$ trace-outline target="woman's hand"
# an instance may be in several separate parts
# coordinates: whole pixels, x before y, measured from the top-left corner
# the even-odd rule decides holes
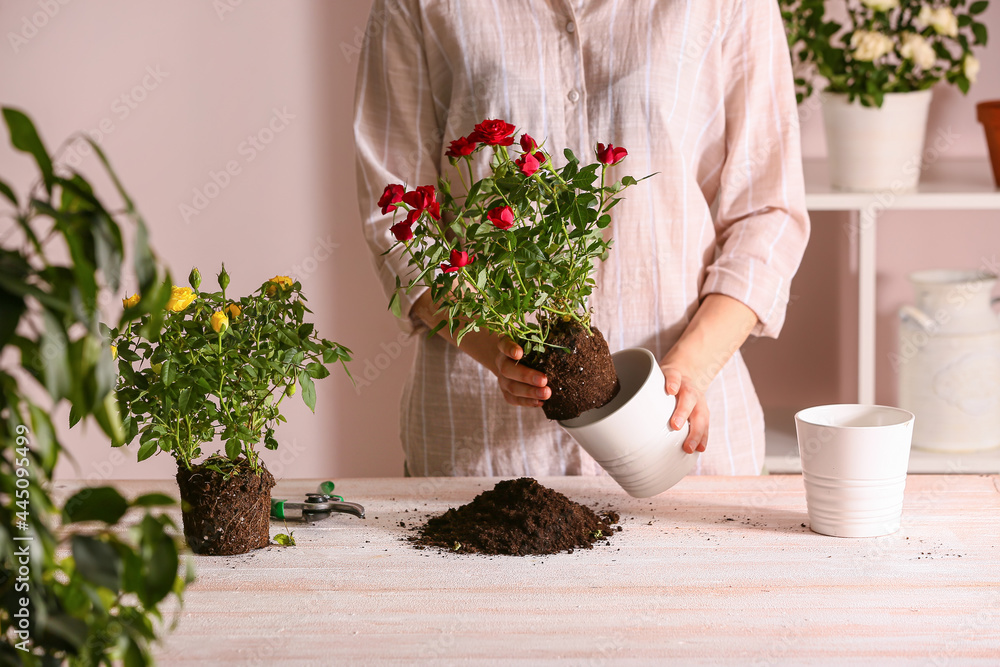
[[[524,356],[523,348],[504,336],[498,340],[497,347],[499,351],[495,359],[495,373],[505,399],[509,404],[524,407],[541,407],[543,401],[551,397],[551,389],[546,386],[547,378],[543,373],[518,363]]]
[[[683,444],[684,452],[691,453],[705,451],[708,439],[710,413],[704,393],[680,367],[666,362],[660,365],[665,377],[665,390],[668,395],[676,397],[676,404],[669,423],[672,430],[681,430],[686,420],[690,425],[689,432]]]

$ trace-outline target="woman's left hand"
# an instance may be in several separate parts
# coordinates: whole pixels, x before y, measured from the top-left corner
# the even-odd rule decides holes
[[[665,390],[667,394],[676,397],[676,404],[669,423],[672,430],[681,430],[686,420],[690,425],[689,433],[683,444],[685,453],[704,452],[708,441],[709,421],[710,412],[704,394],[680,367],[664,362],[661,367],[665,377]]]

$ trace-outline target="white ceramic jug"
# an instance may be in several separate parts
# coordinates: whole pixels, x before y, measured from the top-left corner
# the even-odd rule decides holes
[[[997,280],[997,275],[983,272],[948,270],[917,271],[909,276],[916,293],[916,304],[900,308],[899,353],[892,363],[899,368],[899,406],[916,414],[912,446],[926,450],[952,452],[978,451],[1000,446],[1000,322],[992,308],[992,290]]]

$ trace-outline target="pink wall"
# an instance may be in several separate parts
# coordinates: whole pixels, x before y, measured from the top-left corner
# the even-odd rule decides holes
[[[411,357],[411,341],[400,338],[375,280],[358,225],[350,122],[357,46],[364,35],[369,2],[206,2],[158,3],[147,1],[60,4],[55,0],[7,0],[0,5],[0,104],[21,106],[34,116],[51,148],[74,131],[94,129],[151,225],[154,245],[180,281],[194,264],[210,277],[224,259],[236,289],[248,291],[273,274],[290,274],[301,280],[315,312],[319,332],[355,349],[358,388],[337,373],[320,384],[316,416],[295,401],[282,432],[283,451],[264,454],[277,477],[399,475],[402,462],[396,423],[398,400]],[[793,288],[793,303],[782,339],[749,342],[746,352],[765,406],[791,406],[852,399],[855,301],[842,215],[816,215],[814,237]],[[926,266],[978,266],[981,256],[1000,246],[996,214],[914,214],[890,212],[879,230],[879,401],[893,402],[895,390],[887,358],[895,343],[894,310],[910,298],[905,273]],[[65,439],[77,464],[59,468],[63,477],[145,478],[171,475],[173,463],[164,456],[137,465],[132,452],[112,451],[98,434],[74,430]],[[931,127],[951,126],[960,134],[953,155],[984,155],[985,148],[973,112],[974,100],[1000,97],[1000,50],[994,45],[983,56],[983,77],[968,99],[939,89]],[[31,165],[2,143],[0,173],[21,190],[29,184]],[[803,127],[806,154],[822,155],[825,150],[818,115]],[[212,172],[223,186],[198,214],[185,221],[180,205],[195,206],[195,189],[213,194]],[[270,143],[255,153],[244,143],[253,134]],[[998,12],[992,8],[986,16],[995,37],[1000,39]],[[217,175],[232,161],[240,171],[228,179]],[[93,156],[82,158],[82,171],[96,173]]]

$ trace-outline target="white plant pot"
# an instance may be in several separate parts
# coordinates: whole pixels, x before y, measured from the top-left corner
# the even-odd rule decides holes
[[[795,415],[797,437],[811,530],[821,534],[840,537],[874,537],[891,534],[899,530],[914,419],[913,413],[893,407],[845,404],[820,406],[802,410]]]
[[[867,192],[903,192],[915,190],[919,181],[931,94],[931,90],[885,94],[883,106],[879,108],[862,106],[858,100],[849,104],[847,95],[823,93],[823,114],[826,133],[829,170],[832,187],[843,190]]]
[[[686,454],[681,448],[689,430],[688,423],[675,432],[668,424],[675,405],[675,398],[664,393],[665,378],[653,354],[644,348],[630,348],[611,355],[622,387],[617,396],[607,405],[586,412],[574,419],[558,422],[630,496],[641,498],[651,497],[665,491],[683,478],[695,464],[698,454]]]

